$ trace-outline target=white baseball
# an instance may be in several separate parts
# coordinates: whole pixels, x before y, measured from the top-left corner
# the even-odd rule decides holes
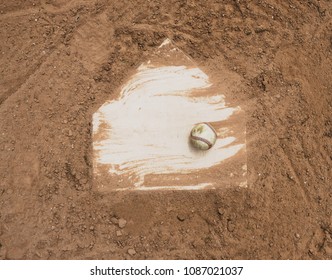
[[[203,150],[207,150],[211,148],[215,143],[217,138],[217,134],[213,127],[210,125],[206,123],[200,123],[195,125],[191,131],[190,135],[190,139],[193,146],[198,149]]]

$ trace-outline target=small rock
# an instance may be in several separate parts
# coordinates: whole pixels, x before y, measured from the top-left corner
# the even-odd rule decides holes
[[[296,233],[295,236],[296,238],[300,238],[300,234]]]
[[[73,136],[73,133],[70,129],[68,132],[68,136],[70,137]]]
[[[118,225],[120,228],[124,228],[126,226],[127,222],[125,219],[121,218],[118,220]]]
[[[222,208],[218,208],[218,211],[219,215],[223,215],[224,214],[224,210]]]
[[[167,209],[167,212],[170,212],[174,210],[174,208],[172,207],[167,207],[166,211]]]
[[[235,225],[233,221],[232,220],[228,220],[227,225],[227,229],[229,232],[233,232],[235,229]]]
[[[136,251],[134,249],[130,248],[129,250],[128,248],[128,254],[132,256],[136,254]]]
[[[295,181],[293,176],[288,173],[286,173],[288,178],[293,181]]]
[[[116,231],[117,238],[118,237],[122,236],[122,232],[123,231],[120,230]]]
[[[177,214],[177,219],[182,222],[185,220],[185,216],[180,214],[178,216]]]
[[[90,230],[93,231],[94,230],[94,226],[90,226]]]
[[[117,218],[113,217],[109,220],[112,222],[112,223],[118,225],[119,221]]]

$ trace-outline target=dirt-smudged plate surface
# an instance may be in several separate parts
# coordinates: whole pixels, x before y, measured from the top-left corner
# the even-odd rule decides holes
[[[95,188],[102,191],[137,190],[198,190],[210,188],[221,188],[233,186],[246,186],[245,118],[244,113],[240,106],[230,106],[226,102],[226,95],[230,95],[234,92],[222,93],[210,83],[209,76],[196,66],[193,61],[174,45],[170,40],[166,39],[151,55],[148,61],[139,66],[137,71],[121,89],[120,93],[116,99],[108,100],[93,114],[93,161],[94,183]],[[199,150],[191,145],[189,137],[191,130],[196,123],[208,122],[216,130],[217,138],[215,145],[210,149],[206,151]],[[217,170],[219,176],[214,176]]]

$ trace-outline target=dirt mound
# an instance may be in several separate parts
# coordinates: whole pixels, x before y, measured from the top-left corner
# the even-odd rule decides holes
[[[196,1],[80,1],[31,0],[25,1],[0,1],[0,255],[1,259],[271,259],[332,259],[332,191],[331,187],[332,145],[332,84],[331,80],[332,22],[332,3],[326,0],[286,1],[273,0],[259,1],[218,0]],[[165,38],[169,38],[202,67],[221,72],[224,68],[241,77],[241,86],[233,101],[242,104],[247,116],[248,188],[229,188],[188,193],[179,191],[144,193],[130,192],[103,194],[95,191],[93,187],[91,159],[91,116],[104,102],[117,94],[121,85],[145,59]]]

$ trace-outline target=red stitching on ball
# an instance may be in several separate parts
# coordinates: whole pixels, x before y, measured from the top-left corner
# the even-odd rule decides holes
[[[212,143],[211,143],[207,140],[198,136],[196,136],[192,135],[192,132],[191,135],[191,139],[201,141],[207,144],[208,145],[208,149],[209,149],[213,146]]]

